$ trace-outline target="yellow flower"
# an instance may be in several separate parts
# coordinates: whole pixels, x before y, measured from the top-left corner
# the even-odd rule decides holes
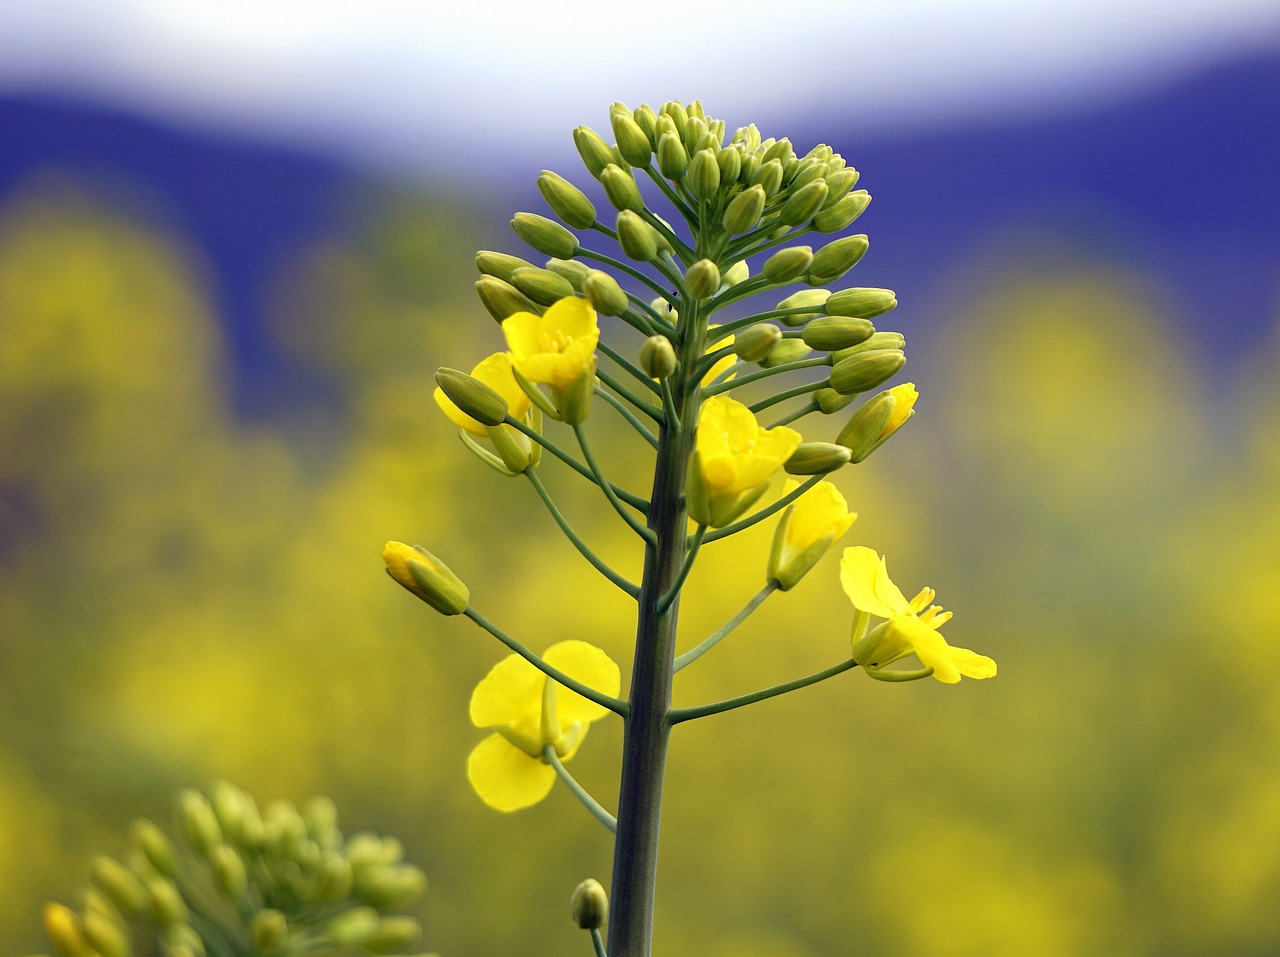
[[[495,391],[507,402],[509,414],[518,420],[523,419],[530,406],[530,399],[513,377],[510,356],[505,353],[496,353],[477,363],[470,375]],[[452,422],[463,430],[480,437],[488,437],[490,428],[460,410],[445,394],[442,389],[436,388],[434,392],[435,401]]]
[[[846,501],[833,484],[823,481],[816,484],[784,510],[776,528],[767,571],[768,579],[776,581],[781,590],[789,590],[819,561],[826,552],[848,529],[858,516],[848,511]],[[789,480],[784,487],[784,495],[799,487],[799,483]]]
[[[502,326],[511,354],[511,361],[518,372],[531,382],[547,384],[559,390],[568,390],[591,368],[599,337],[596,313],[588,301],[575,295],[556,301],[541,317],[529,312],[516,313],[503,321]]]
[[[688,491],[688,513],[696,522],[714,527],[723,527],[745,512],[767,490],[769,480],[782,466],[803,440],[799,433],[786,427],[761,428],[750,409],[726,395],[715,395],[701,405]]]
[[[495,731],[472,750],[467,765],[468,778],[483,802],[500,811],[513,811],[536,804],[550,792],[557,775],[542,753],[545,746],[552,745],[561,761],[568,761],[576,752],[586,734],[588,725],[607,714],[606,709],[557,683],[520,656],[513,654],[497,664],[477,686],[470,701],[470,717],[475,726]],[[619,668],[602,650],[585,642],[572,640],[555,644],[542,656],[546,663],[588,686],[615,697],[621,688]]]
[[[937,630],[953,616],[939,606],[931,605],[936,592],[927,586],[910,602],[888,576],[885,559],[869,548],[861,546],[845,549],[841,565],[841,584],[858,612],[887,619],[855,644],[853,656],[872,677],[888,677],[895,673],[876,674],[884,666],[913,653],[937,680],[947,683],[958,683],[962,677],[987,678],[997,674],[996,664],[992,659],[969,650],[950,646]]]

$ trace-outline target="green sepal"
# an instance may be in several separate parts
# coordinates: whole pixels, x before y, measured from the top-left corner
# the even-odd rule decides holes
[[[517,383],[530,399],[532,403],[548,416],[557,421],[562,420],[559,411],[549,398],[533,383],[520,372],[513,363],[511,369],[514,378]]]
[[[868,237],[864,234],[857,234],[836,240],[824,247],[815,254],[807,282],[811,285],[820,286],[839,278],[851,269],[865,254],[869,245]]]
[[[485,275],[475,282],[476,291],[482,303],[494,319],[500,323],[512,315],[522,312],[529,312],[539,316],[544,312],[541,308],[508,282],[491,275]]]
[[[533,248],[546,255],[562,259],[571,259],[579,248],[576,236],[562,225],[546,217],[526,212],[519,212],[512,218],[510,225],[518,236]]]
[[[516,269],[513,274],[512,284],[525,296],[539,305],[548,306],[575,294],[574,286],[567,278],[552,270],[530,266]]]
[[[639,213],[645,209],[645,203],[633,175],[615,164],[610,164],[601,175],[600,180],[609,201],[617,210],[629,210]]]
[[[475,263],[478,270],[483,274],[491,276],[510,284],[514,270],[518,268],[531,267],[532,263],[515,256],[493,251],[483,250],[476,253]]]
[[[828,315],[813,320],[805,326],[802,336],[804,342],[816,349],[829,352],[851,347],[866,340],[876,332],[875,327],[868,319],[860,318]]]
[[[870,195],[863,189],[848,194],[832,205],[823,208],[813,216],[813,226],[818,232],[825,233],[839,232],[854,222],[866,209],[871,199]]]
[[[464,446],[485,464],[507,477],[512,477],[521,473],[509,469],[498,455],[483,446],[465,430],[459,429],[458,434]]]

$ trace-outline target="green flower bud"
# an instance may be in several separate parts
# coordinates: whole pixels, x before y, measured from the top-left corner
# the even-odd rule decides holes
[[[210,790],[209,799],[221,832],[227,841],[239,841],[244,815],[245,796],[242,791],[226,780],[219,780],[214,783]]]
[[[483,274],[495,277],[505,282],[510,283],[515,269],[533,266],[532,264],[518,257],[492,251],[482,250],[476,254],[475,261],[478,270]]]
[[[421,926],[415,919],[405,916],[393,916],[382,919],[371,935],[365,939],[363,946],[366,951],[375,954],[392,954],[420,938]]]
[[[808,184],[820,180],[824,180],[830,168],[827,163],[817,159],[810,157],[800,163],[794,176],[787,184],[789,189],[793,194]]]
[[[783,176],[783,165],[778,160],[774,159],[762,163],[752,176],[750,181],[751,185],[758,185],[762,187],[767,198],[772,199],[778,192],[781,187]]]
[[[541,314],[541,309],[510,283],[489,275],[484,275],[475,284],[477,293],[488,312],[499,322],[517,313],[526,312]]]
[[[206,798],[200,792],[188,788],[181,792],[178,799],[179,814],[188,844],[199,853],[206,856],[222,842],[222,835],[214,811]]]
[[[638,213],[645,209],[645,203],[633,176],[616,165],[610,164],[603,172],[600,179],[610,203],[618,210],[631,210]]]
[[[58,957],[92,957],[90,946],[84,938],[80,919],[68,908],[58,903],[47,903],[43,910],[43,924],[45,933]]]
[[[842,290],[833,294],[827,301],[827,313],[832,316],[859,317],[869,319],[885,313],[895,308],[897,304],[896,295],[893,290],[880,288],[859,287]]]
[[[814,400],[823,414],[832,414],[844,408],[856,399],[856,394],[844,395],[831,388],[823,388],[816,391],[813,395]]]
[[[759,364],[766,369],[805,359],[811,352],[810,348],[800,339],[792,338],[783,338],[778,341]]]
[[[377,911],[371,907],[361,906],[352,909],[332,919],[326,927],[326,935],[333,944],[340,947],[354,947],[363,945],[378,929],[381,919]]]
[[[461,614],[469,604],[469,591],[463,582],[442,562],[429,552],[418,546],[411,547],[395,541],[386,543],[383,553],[388,572],[397,582],[445,616]]]
[[[571,914],[576,924],[581,928],[587,930],[599,929],[607,922],[608,910],[608,901],[606,893],[600,883],[594,879],[586,879],[575,888],[571,897]]]
[[[245,892],[247,885],[247,875],[244,860],[234,848],[226,845],[221,845],[213,851],[211,859],[215,884],[224,895],[233,899],[238,898]]]
[[[841,277],[861,259],[868,247],[868,238],[864,233],[835,240],[816,253],[811,268],[808,281],[810,285],[816,286],[825,284]]]
[[[620,158],[610,146],[597,134],[587,126],[578,126],[573,133],[573,139],[584,164],[593,177],[598,179],[607,165],[619,162]]]
[[[721,274],[719,268],[712,260],[702,259],[690,266],[686,273],[685,280],[690,295],[698,299],[707,299],[714,295],[719,289],[721,285]]]
[[[621,315],[629,307],[629,301],[626,293],[612,276],[604,271],[591,269],[587,271],[582,281],[582,290],[588,300],[599,314],[611,316]]]
[[[738,180],[746,185],[750,185],[754,176],[761,164],[760,157],[753,153],[746,153],[741,155],[740,166],[740,170]]]
[[[288,939],[288,924],[285,915],[280,911],[273,908],[267,908],[256,913],[250,922],[249,928],[250,936],[257,950],[262,953],[269,953],[279,949]]]
[[[132,951],[127,934],[119,925],[97,913],[87,913],[83,919],[83,935],[88,944],[102,957],[131,957]]]
[[[779,250],[767,259],[761,268],[761,274],[773,284],[780,285],[794,281],[808,272],[813,258],[812,248],[808,246],[795,246]]]
[[[712,130],[708,129],[699,136],[689,148],[690,155],[709,150],[714,156],[723,144],[720,139]]]
[[[847,168],[847,162],[840,154],[835,153],[828,161],[833,171],[841,170]],[[858,170],[848,167],[857,177]]]
[[[677,357],[672,343],[666,336],[657,335],[647,338],[640,351],[640,365],[647,375],[655,379],[664,379],[671,375],[677,367]]]
[[[90,866],[90,881],[96,887],[124,914],[130,916],[138,915],[147,902],[146,891],[136,875],[113,858],[100,854],[94,858]]]
[[[568,260],[553,258],[547,261],[546,268],[567,280],[575,292],[582,292],[582,283],[590,268],[584,264],[575,260]]]
[[[834,204],[822,210],[812,217],[814,229],[822,233],[831,233],[838,232],[846,228],[863,213],[869,204],[871,197],[865,190],[858,190],[847,195]]]
[[[184,924],[175,924],[164,928],[161,937],[161,954],[165,957],[206,957],[207,952],[202,939],[191,926]]]
[[[187,906],[173,882],[163,876],[148,881],[146,887],[150,914],[154,922],[161,925],[167,925],[185,923],[188,916]]]
[[[625,210],[619,213],[616,226],[619,243],[625,255],[634,260],[641,262],[652,262],[658,256],[658,240],[656,231],[635,212],[630,210]]]
[[[669,118],[678,136],[682,139],[686,136],[689,123],[689,116],[683,104],[678,101],[671,101],[664,104],[659,113]]]
[[[336,853],[325,853],[317,870],[312,898],[318,903],[330,903],[344,898],[350,893],[353,882],[353,874],[350,861]]]
[[[778,160],[780,165],[784,166],[795,158],[795,152],[789,138],[784,137],[773,143],[765,152],[763,157],[766,163],[771,161]]]
[[[711,149],[700,149],[694,153],[690,161],[686,175],[686,185],[695,198],[706,201],[714,197],[719,188],[721,180],[721,167],[717,161],[716,152]]]
[[[914,405],[918,397],[914,383],[905,383],[879,393],[858,409],[838,435],[836,442],[851,449],[851,461],[857,463],[863,461],[914,415]]]
[[[824,312],[824,306],[830,294],[828,290],[822,289],[807,289],[796,292],[780,301],[775,308],[779,311],[802,309],[806,311],[793,315],[780,317],[782,322],[788,326],[799,327],[809,321],[809,317]]]
[[[738,180],[742,167],[742,153],[736,148],[729,145],[716,151],[716,159],[720,172],[720,182],[726,185],[732,184]]]
[[[685,175],[689,161],[688,154],[679,137],[668,133],[660,137],[656,153],[657,153],[659,169],[663,176],[670,180],[678,180]]]
[[[853,355],[836,363],[830,375],[830,387],[845,395],[864,392],[879,385],[895,374],[905,365],[906,357],[901,351],[885,349],[868,351]]]
[[[834,352],[832,356],[833,363],[837,363],[855,355],[865,352],[879,350],[893,350],[902,351],[905,347],[905,338],[901,333],[889,331],[877,331],[861,343]]]
[[[135,844],[143,853],[150,864],[159,874],[171,876],[177,873],[177,859],[174,847],[170,840],[154,823],[147,819],[141,818],[134,821],[131,830],[131,836]]]
[[[642,105],[633,111],[633,118],[638,126],[642,129],[652,146],[656,145],[657,139],[656,127],[657,123],[657,114],[647,105]]]
[[[617,144],[618,151],[622,158],[633,166],[644,167],[649,164],[652,153],[652,147],[649,139],[645,132],[636,122],[632,114],[625,109],[619,110],[611,110],[610,120]]]
[[[529,245],[543,254],[562,259],[571,259],[578,248],[577,238],[565,227],[554,221],[536,214],[522,212],[516,214],[511,223],[513,230]]]
[[[779,215],[780,221],[786,225],[797,226],[814,217],[826,199],[828,188],[825,182],[819,180],[808,184],[793,192],[782,206]]]
[[[444,393],[462,412],[486,426],[496,426],[504,422],[510,408],[505,398],[483,382],[467,374],[448,368],[440,368],[435,375],[435,381]]]
[[[381,911],[400,905],[416,897],[426,887],[426,877],[420,869],[412,865],[400,864],[396,865],[382,865],[360,868],[354,872],[353,895]]]
[[[747,280],[750,276],[750,270],[749,266],[745,260],[741,260],[722,273],[722,290],[736,285]]]
[[[824,474],[839,468],[851,460],[851,451],[842,445],[822,442],[802,443],[784,464],[783,468],[787,473],[795,475],[807,475]]]
[[[757,323],[748,327],[734,339],[734,351],[740,360],[748,362],[756,362],[766,357],[782,338],[782,334],[778,327],[770,323]]]
[[[550,208],[560,219],[573,228],[584,229],[593,225],[596,219],[596,212],[593,205],[583,192],[567,180],[552,171],[543,170],[536,181],[539,190]]]
[[[832,165],[831,170],[824,178],[829,188],[827,199],[824,204],[824,209],[829,209],[834,206],[850,192],[859,179],[858,171],[848,168],[837,169]]]
[[[866,340],[876,331],[873,324],[866,319],[840,316],[828,316],[815,319],[805,326],[802,336],[804,341],[813,348],[830,352],[850,347]]]
[[[752,123],[745,127],[738,128],[733,137],[733,142],[740,143],[744,146],[746,150],[753,151],[757,149],[761,144],[761,140],[758,128]]]
[[[766,198],[765,188],[757,184],[750,187],[737,195],[728,203],[722,220],[724,228],[731,234],[738,235],[746,233],[753,229],[759,221],[764,209]]]
[[[554,271],[532,267],[523,267],[514,271],[513,283],[518,290],[535,303],[547,306],[573,295],[575,291],[571,282]]]
[[[681,136],[683,143],[690,151],[694,149],[695,144],[705,136],[708,131],[707,124],[704,118],[690,116]]]

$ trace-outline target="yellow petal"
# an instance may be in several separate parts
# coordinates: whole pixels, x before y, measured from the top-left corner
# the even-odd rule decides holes
[[[910,415],[918,396],[914,383],[904,383],[887,390],[896,400],[882,435],[886,437],[897,431]]]
[[[616,697],[620,690],[620,669],[604,651],[586,642],[571,640],[558,643],[549,648],[543,657],[547,663],[586,685],[607,695]],[[557,712],[561,725],[566,728],[576,721],[586,724],[597,720],[608,713],[606,709],[563,686],[558,686],[556,696]]]
[[[495,665],[474,690],[469,704],[472,723],[481,729],[506,725],[531,733],[535,738],[539,737],[542,691],[545,675],[522,657],[512,654]]]
[[[510,414],[517,419],[522,419],[531,404],[529,397],[519,385],[513,376],[510,356],[505,351],[491,355],[477,364],[471,372],[472,376],[491,388],[504,398],[508,405]]]
[[[509,812],[531,806],[545,798],[555,784],[555,771],[547,764],[526,754],[495,733],[487,737],[471,751],[467,763],[468,778],[479,797],[488,805],[500,811]]]
[[[997,674],[997,666],[993,659],[964,648],[950,647],[952,659],[960,674],[971,678],[980,679],[992,677]]]
[[[575,339],[594,333],[598,336],[598,325],[596,312],[586,299],[576,296],[570,296],[559,300],[548,308],[542,319],[544,327],[554,328]]]
[[[845,548],[841,564],[841,582],[843,589],[856,609],[882,618],[891,619],[907,611],[910,605],[901,592],[888,577],[886,563],[874,550],[864,546]]]
[[[530,355],[541,351],[539,343],[539,333],[541,325],[541,318],[535,314],[526,312],[519,312],[502,321],[502,329],[510,350],[517,357]]]
[[[487,435],[486,428],[479,422],[460,410],[445,394],[438,386],[433,393],[436,403],[451,421],[460,428],[472,434],[482,437]]]

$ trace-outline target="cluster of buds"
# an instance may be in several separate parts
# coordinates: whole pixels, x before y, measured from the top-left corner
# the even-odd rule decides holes
[[[55,902],[45,906],[45,932],[57,957],[216,957],[223,954],[287,955],[341,953],[397,954],[420,938],[421,928],[415,918],[389,913],[415,898],[425,886],[423,871],[402,861],[403,849],[397,840],[364,832],[345,839],[338,827],[336,808],[327,797],[314,798],[300,811],[287,801],[275,801],[261,812],[252,797],[227,782],[216,783],[207,794],[190,788],[178,795],[179,841],[175,841],[149,819],[135,820],[124,862],[108,856],[95,857],[80,912]]]

